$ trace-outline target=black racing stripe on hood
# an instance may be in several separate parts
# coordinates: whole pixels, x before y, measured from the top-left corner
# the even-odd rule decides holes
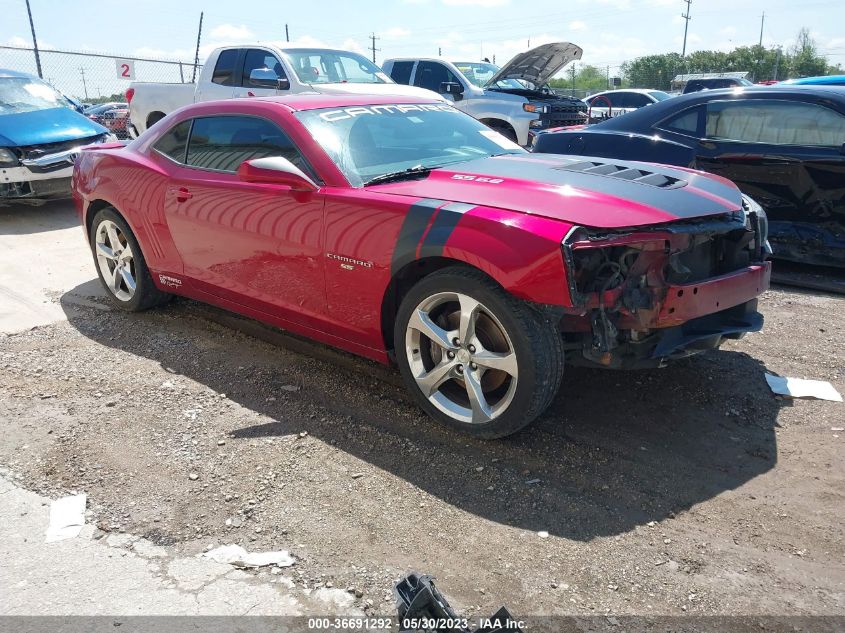
[[[511,178],[548,184],[554,186],[569,186],[575,189],[602,193],[654,208],[680,219],[712,214],[714,210],[728,212],[741,209],[741,193],[734,187],[699,174],[693,174],[663,166],[587,157],[568,157],[556,155],[535,154],[492,157],[466,162],[452,169],[454,172],[506,179]],[[586,172],[568,167],[586,161],[618,165],[659,174],[688,183],[681,186],[663,187],[631,181],[623,178]],[[724,205],[692,189],[696,188],[726,200]]]
[[[464,213],[476,207],[476,205],[461,203],[449,203],[439,209],[420,249],[420,257],[441,256],[443,252],[445,245]]]
[[[437,209],[446,203],[447,201],[431,199],[423,199],[411,205],[400,229],[391,261],[391,275],[395,274],[403,267],[416,259],[417,248],[433,215]]]

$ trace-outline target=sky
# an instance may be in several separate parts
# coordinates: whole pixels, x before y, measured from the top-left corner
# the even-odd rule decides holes
[[[205,12],[200,59],[217,46],[225,44],[285,42],[285,24],[289,26],[291,44],[338,47],[359,51],[371,57],[369,35],[376,34],[377,63],[394,56],[442,56],[459,62],[488,58],[500,64],[530,46],[552,41],[571,41],[584,48],[582,62],[610,69],[613,76],[622,62],[642,55],[682,50],[685,0],[449,0],[339,1],[281,2],[269,0],[239,0],[235,2],[200,0],[136,0],[120,4],[89,0],[30,0],[40,47],[193,61],[200,11]],[[845,0],[691,0],[687,51],[731,48],[759,43],[763,12],[763,45],[791,47],[801,26],[809,28],[821,51],[833,63],[845,63]],[[25,0],[0,0],[0,45],[29,46],[31,42]],[[16,61],[0,48],[0,66],[10,66]],[[109,89],[117,82],[109,65]]]

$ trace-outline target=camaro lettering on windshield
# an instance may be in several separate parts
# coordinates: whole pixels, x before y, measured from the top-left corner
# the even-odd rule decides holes
[[[381,105],[353,107],[328,111],[320,113],[320,117],[325,121],[332,122],[356,117],[366,115],[378,115],[385,114],[406,113],[412,111],[431,111],[458,112],[452,106],[444,104],[396,104],[392,105]]]

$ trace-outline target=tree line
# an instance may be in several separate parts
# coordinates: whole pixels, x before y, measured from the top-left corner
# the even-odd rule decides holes
[[[669,90],[672,79],[678,74],[732,72],[750,72],[749,79],[754,82],[843,73],[841,65],[830,65],[824,55],[820,54],[816,43],[811,37],[807,28],[802,28],[793,46],[785,50],[781,48],[767,48],[758,45],[737,47],[731,51],[696,51],[684,57],[677,53],[670,53],[640,57],[622,64],[620,71],[624,87],[645,88]],[[612,87],[612,76],[607,69],[589,65],[583,65],[575,71],[571,68],[567,76],[550,81],[552,88],[574,88],[579,90],[598,91]]]

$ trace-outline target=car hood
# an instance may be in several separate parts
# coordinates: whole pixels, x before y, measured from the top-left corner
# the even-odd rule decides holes
[[[558,42],[540,45],[532,49],[516,55],[497,72],[487,83],[484,87],[493,86],[499,81],[506,79],[521,79],[529,82],[536,86],[541,86],[554,76],[559,70],[572,61],[581,59],[583,51],[580,47],[568,42]]]
[[[735,212],[742,208],[741,192],[731,182],[720,177],[692,170],[645,163],[609,160],[589,157],[567,157],[549,154],[519,154],[480,159],[434,170],[427,178],[368,187],[372,191],[506,209],[546,217],[584,226],[599,228],[636,227]]]
[[[109,133],[104,127],[67,107],[59,107],[27,112],[6,114],[0,115],[0,146],[15,147],[38,145],[81,139]]]
[[[315,91],[325,94],[357,94],[392,95],[407,97],[416,97],[422,99],[436,99],[440,101],[446,101],[442,96],[432,91],[423,88],[395,83],[383,83],[379,84],[369,83],[330,83],[328,84],[310,84]]]

